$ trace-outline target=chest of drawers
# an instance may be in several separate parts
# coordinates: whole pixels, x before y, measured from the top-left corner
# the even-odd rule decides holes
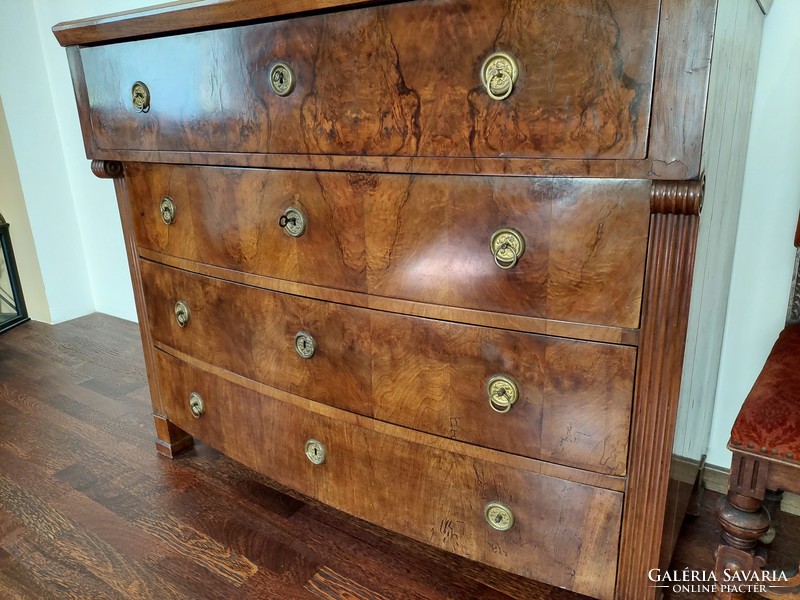
[[[404,2],[231,0],[181,3],[60,25],[53,29],[68,54],[86,149],[96,175],[115,181],[145,349],[159,452],[171,458],[190,447],[194,436],[298,493],[423,542],[515,573],[599,598],[640,599],[655,596],[646,572],[666,564],[701,457],[679,450],[702,438],[708,399],[695,403],[690,384],[709,379],[715,365],[696,361],[697,350],[720,341],[713,324],[725,296],[708,293],[712,273],[730,274],[725,228],[711,222],[697,244],[702,201],[717,217],[735,208],[749,106],[758,35],[735,56],[743,36],[759,32],[761,14],[754,1],[672,0],[413,0]],[[687,434],[681,423],[702,422]]]

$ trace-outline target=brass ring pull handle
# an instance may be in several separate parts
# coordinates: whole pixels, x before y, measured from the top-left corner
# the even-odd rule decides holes
[[[512,528],[515,522],[514,514],[509,507],[500,502],[494,501],[487,503],[484,507],[484,515],[487,522],[492,528],[498,531],[506,531]]]
[[[131,90],[132,102],[135,112],[146,113],[150,111],[150,93],[148,87],[142,81],[138,81],[133,84]]]
[[[490,248],[493,254],[496,265],[503,269],[511,269],[517,265],[525,250],[525,239],[519,231],[509,228],[504,228],[495,232],[492,236],[490,243]]]
[[[316,343],[314,339],[310,334],[303,332],[299,332],[295,335],[294,342],[294,346],[297,353],[302,359],[309,359],[313,357],[316,350]]]
[[[287,64],[283,62],[278,62],[270,70],[269,78],[271,87],[274,93],[282,97],[288,96],[294,89],[296,81],[294,73],[291,67]]]
[[[161,218],[166,225],[170,225],[175,221],[176,208],[173,200],[169,197],[164,196],[161,201],[160,208]]]
[[[518,384],[512,379],[505,375],[495,375],[489,379],[486,386],[489,405],[496,412],[503,414],[508,413],[512,407],[519,399],[520,396]]]
[[[482,67],[481,74],[483,84],[488,94],[492,99],[500,101],[505,99],[510,96],[517,81],[519,74],[518,62],[510,54],[499,52],[488,57],[485,61]]]
[[[205,412],[205,408],[204,401],[200,395],[196,392],[192,392],[189,397],[189,407],[193,417],[196,418],[200,418]]]
[[[287,234],[293,237],[299,237],[303,235],[306,229],[306,225],[307,221],[305,216],[299,209],[293,208],[287,208],[279,219],[278,224]]]
[[[304,450],[307,457],[313,464],[317,465],[324,464],[326,457],[326,448],[322,443],[314,439],[308,439],[305,444]]]
[[[174,311],[175,317],[177,322],[180,327],[186,327],[190,319],[190,310],[186,302],[180,300],[175,304]]]

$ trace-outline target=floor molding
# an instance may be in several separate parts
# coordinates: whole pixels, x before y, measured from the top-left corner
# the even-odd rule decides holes
[[[722,494],[727,493],[729,473],[729,469],[707,464],[703,473],[703,479],[706,489]],[[780,509],[784,512],[800,516],[800,496],[788,493],[785,493]]]

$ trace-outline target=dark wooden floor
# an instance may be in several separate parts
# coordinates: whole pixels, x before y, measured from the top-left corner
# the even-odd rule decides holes
[[[29,323],[0,336],[0,598],[164,598],[228,598],[445,599],[576,599],[575,595],[493,570],[384,532],[320,506],[304,503],[273,489],[265,479],[202,444],[175,462],[157,456],[153,446],[153,428],[138,330],[133,324],[97,314],[57,326]],[[685,526],[673,567],[710,568],[716,533],[711,510],[716,496],[708,494],[700,517]],[[800,519],[787,517],[783,537],[790,540],[783,552],[796,551]]]

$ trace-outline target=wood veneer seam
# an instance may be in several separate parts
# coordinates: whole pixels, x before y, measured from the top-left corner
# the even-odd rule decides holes
[[[90,158],[128,162],[152,162],[180,165],[220,166],[270,169],[384,173],[390,174],[473,175],[493,176],[595,179],[661,180],[696,179],[696,174],[681,169],[677,172],[669,165],[654,172],[654,159],[568,159],[485,157],[480,158],[462,157],[441,158],[421,156],[410,157],[235,152],[227,151],[139,150],[103,149],[95,147]]]

